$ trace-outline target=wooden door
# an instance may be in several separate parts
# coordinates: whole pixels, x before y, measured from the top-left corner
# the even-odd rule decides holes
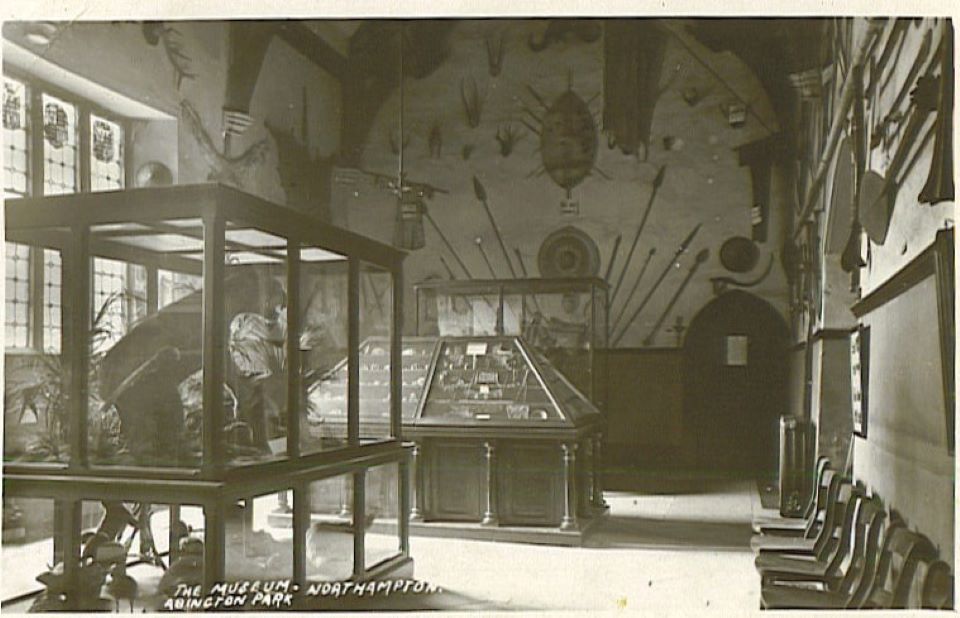
[[[767,476],[776,469],[778,449],[778,418],[787,411],[786,379],[789,332],[784,320],[768,303],[743,291],[731,291],[722,295],[703,308],[694,319],[685,339],[683,367],[685,432],[695,435],[698,469],[722,474],[740,476]]]

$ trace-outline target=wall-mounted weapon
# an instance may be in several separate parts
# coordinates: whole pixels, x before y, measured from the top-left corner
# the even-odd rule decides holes
[[[613,340],[614,347],[623,337],[637,318],[665,278],[673,268],[677,260],[682,254],[686,252],[700,228],[702,224],[698,223],[679,246],[674,255],[658,278],[624,326],[620,333]]]
[[[468,127],[473,128],[477,128],[480,124],[483,106],[483,98],[473,77],[469,77],[461,80],[461,98]]]
[[[914,148],[919,133],[929,114],[936,110],[938,102],[939,78],[932,76],[933,66],[926,74],[920,78],[912,92],[911,115],[892,160],[887,169],[887,175],[881,186],[877,187],[876,174],[866,174],[863,181],[874,184],[861,188],[862,203],[859,214],[864,228],[872,240],[881,245],[885,242],[889,224],[899,187],[906,172],[915,162],[920,152],[935,130],[929,131],[926,137],[922,140],[919,148]],[[904,166],[911,151],[915,151],[909,165]]]
[[[501,33],[489,34],[485,37],[485,43],[488,65],[488,70],[491,77],[497,77],[501,72],[503,64],[504,52],[504,39]]]
[[[515,270],[509,256],[500,230],[494,218],[487,201],[487,194],[484,187],[475,175],[473,178],[473,184],[475,195],[478,200],[482,204],[499,244],[504,258],[507,264],[513,278],[517,277]]]
[[[652,183],[652,189],[644,212],[626,257],[625,262],[609,300],[610,304],[612,305],[617,296],[627,271],[631,265],[632,257],[636,249],[638,242],[664,179],[666,166],[661,166]]]
[[[648,335],[643,342],[643,346],[650,346],[663,322],[672,310],[674,306],[699,268],[709,258],[709,249],[703,249],[695,256],[695,260],[688,271],[686,276],[670,300]]]
[[[885,77],[881,78],[891,58],[895,56],[898,61],[906,39],[905,34],[908,28],[909,20],[904,18],[896,18],[892,27],[890,34],[885,41],[883,50],[872,71],[866,90],[872,97],[876,89],[883,90],[887,85],[894,70],[889,71]],[[892,66],[897,67],[897,61]]]
[[[439,259],[447,274],[449,279],[455,280],[458,279],[442,255],[440,254]]]
[[[491,262],[486,252],[483,247],[483,239],[479,236],[475,238],[475,243],[490,273],[491,277],[496,280],[497,276],[494,270]]]
[[[473,276],[463,261],[458,253],[447,238],[429,212],[425,210],[423,214],[426,219],[431,225],[444,244],[445,245],[466,275],[468,279],[473,279]]]
[[[501,156],[505,158],[511,155],[517,143],[523,138],[523,134],[512,124],[508,124],[499,126],[495,137],[499,145],[499,149]]]
[[[924,63],[928,58],[932,37],[932,32],[928,31],[924,38],[920,48],[900,91],[894,101],[890,106],[886,115],[873,129],[870,147],[873,149],[890,139],[890,126],[903,118],[899,110],[901,105],[910,91]],[[943,46],[943,41],[939,44]]]
[[[853,205],[851,214],[850,235],[841,256],[841,266],[845,272],[852,273],[866,265],[861,255],[862,235],[862,228],[859,215],[859,200],[860,182],[864,176],[866,155],[864,106],[863,95],[863,77],[862,66],[853,68],[853,77],[857,90],[853,106],[853,132],[854,188]]]
[[[528,177],[538,176],[545,173],[566,192],[566,199],[570,199],[572,189],[579,184],[594,171],[606,177],[596,166],[598,139],[596,121],[589,107],[589,101],[585,101],[574,92],[571,85],[550,104],[530,85],[526,88],[542,109],[542,115],[538,115],[524,105],[522,110],[534,120],[536,127],[524,119],[523,124],[540,139],[540,150],[542,165],[530,173]]]
[[[952,21],[944,19],[942,23],[943,36],[941,67],[940,102],[938,107],[936,140],[928,178],[918,197],[920,203],[936,204],[942,201],[952,201],[955,197],[953,154],[953,121],[955,77],[954,58],[954,35]]]
[[[613,323],[613,328],[610,330],[616,330],[628,307],[641,282],[646,271],[653,257],[656,253],[656,248],[652,247],[649,251],[646,259],[634,283],[623,304],[620,312]]]
[[[622,239],[622,234],[618,234],[614,242],[610,257],[604,277],[604,279],[609,285],[610,276],[614,267]]]

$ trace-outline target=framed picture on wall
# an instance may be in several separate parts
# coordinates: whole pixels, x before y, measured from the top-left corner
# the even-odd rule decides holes
[[[869,338],[870,330],[869,326],[861,326],[853,332],[850,340],[851,396],[854,434],[863,438],[867,438],[868,406],[867,397],[868,393],[869,363]]]

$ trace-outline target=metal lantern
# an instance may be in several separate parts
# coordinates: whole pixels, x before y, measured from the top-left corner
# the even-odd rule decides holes
[[[394,239],[394,246],[409,250],[419,249],[425,246],[425,240],[423,218],[426,207],[422,199],[415,192],[402,192],[398,202]]]

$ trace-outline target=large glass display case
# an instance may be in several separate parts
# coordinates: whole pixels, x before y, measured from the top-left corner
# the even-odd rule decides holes
[[[311,486],[327,478],[348,477],[353,485],[350,523],[338,531],[356,548],[350,576],[359,579],[410,566],[405,524],[401,521],[391,545],[396,550],[375,564],[363,559],[366,519],[363,487],[366,469],[391,464],[406,471],[408,452],[400,441],[402,387],[399,336],[403,317],[399,289],[403,254],[392,248],[220,184],[193,185],[6,201],[6,260],[17,271],[6,287],[26,293],[11,306],[24,319],[7,323],[3,474],[5,520],[11,499],[52,499],[54,556],[67,592],[56,599],[65,608],[86,608],[78,585],[99,542],[114,543],[128,525],[143,533],[160,504],[169,517],[169,563],[183,558],[181,547],[198,563],[195,577],[208,586],[229,576],[225,563],[233,519],[252,517],[254,497],[284,495],[293,520],[293,542],[286,544],[292,577],[302,583],[311,573],[304,548],[310,518]],[[361,341],[375,336],[382,369],[374,376],[381,389],[375,423],[366,427],[359,385],[374,378],[361,364]],[[314,392],[330,373],[336,373],[342,420],[318,431]],[[191,544],[178,520],[181,504],[201,508],[203,533]],[[104,508],[97,535],[81,535],[89,526],[84,514],[101,501]],[[396,511],[407,498],[406,474],[394,474]]]
[[[602,410],[606,402],[602,354],[597,351],[607,348],[607,283],[599,278],[529,278],[523,279],[447,281],[427,281],[415,285],[417,301],[417,334],[425,336],[476,336],[517,335],[541,353],[589,399]]]
[[[412,515],[416,532],[430,533],[430,522],[461,522],[491,531],[490,537],[535,540],[535,529],[550,529],[555,535],[544,542],[578,543],[583,531],[605,511],[599,469],[603,415],[542,353],[518,336],[440,337],[415,419],[405,420],[405,435],[415,440],[415,485]]]

